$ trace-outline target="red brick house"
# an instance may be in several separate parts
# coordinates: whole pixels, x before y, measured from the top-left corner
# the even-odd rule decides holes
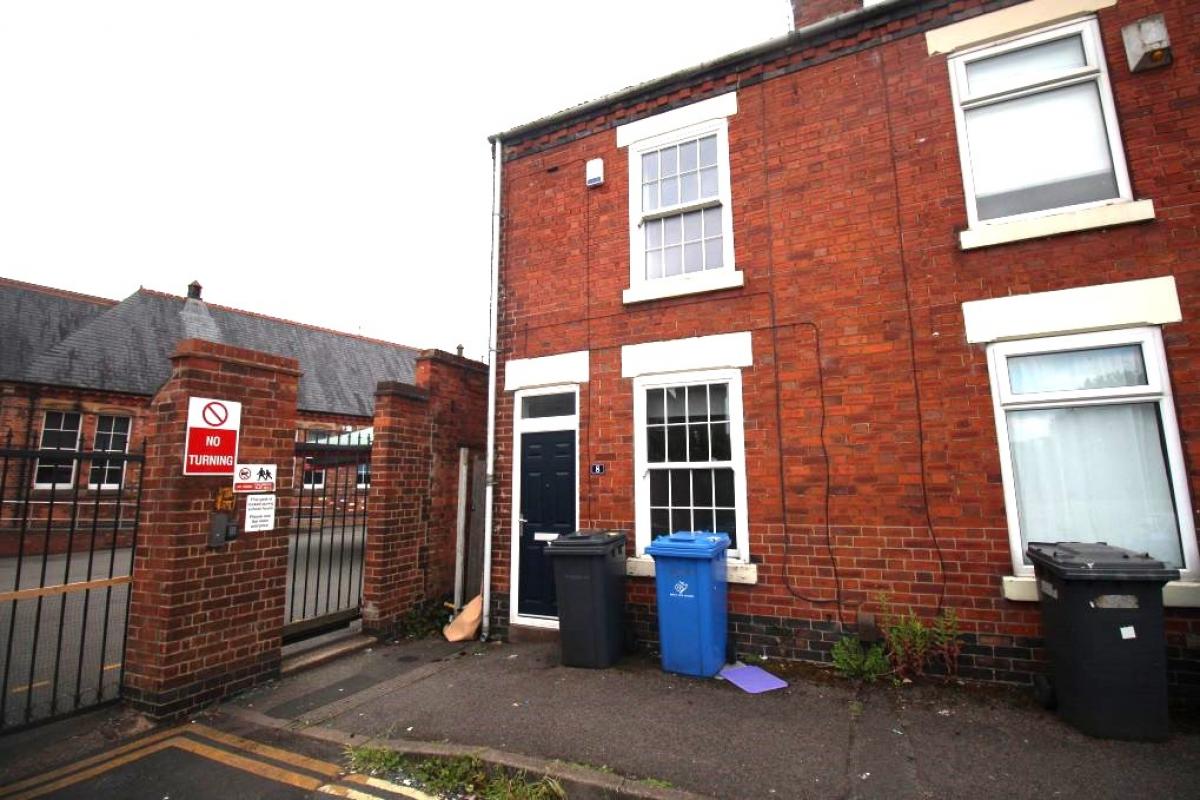
[[[1200,7],[1184,0],[824,0],[795,0],[794,33],[493,136],[498,189],[494,508],[490,630],[556,627],[556,606],[543,548],[549,533],[580,527],[627,528],[630,621],[642,639],[654,640],[653,562],[643,553],[654,535],[682,528],[730,532],[730,632],[740,654],[819,660],[881,595],[926,617],[954,608],[967,634],[961,674],[985,680],[1025,682],[1042,667],[1039,616],[1026,541],[1087,538],[1144,550],[1182,569],[1182,579],[1165,587],[1173,692],[1200,692],[1200,567],[1192,499],[1200,490]]]

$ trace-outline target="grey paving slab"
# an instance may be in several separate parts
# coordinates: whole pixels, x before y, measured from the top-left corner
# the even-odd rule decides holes
[[[786,797],[826,797],[845,793],[845,764],[827,742],[845,742],[849,737],[851,691],[845,688],[798,685],[770,695],[748,695],[723,682],[666,675],[644,659],[629,659],[611,670],[586,670],[561,667],[555,645],[495,646],[461,658],[398,693],[350,708],[321,724],[365,736],[455,742],[611,768],[624,775],[665,780],[688,789],[719,797],[742,797],[750,785]]]
[[[359,672],[393,660],[396,677],[297,716],[290,727],[323,726],[366,740],[372,737],[419,742],[448,742],[607,768],[631,777],[664,780],[684,789],[716,797],[859,798],[981,798],[1050,797],[1096,799],[1141,796],[1193,798],[1200,794],[1200,728],[1184,724],[1167,744],[1100,742],[1081,736],[1019,692],[954,686],[857,687],[839,681],[795,678],[787,690],[750,696],[723,682],[662,674],[654,660],[632,656],[608,671],[562,668],[555,644],[477,645],[432,661],[431,642],[379,647],[355,664]],[[312,691],[329,684],[339,667],[331,665],[298,675]],[[279,691],[291,693],[288,679]]]

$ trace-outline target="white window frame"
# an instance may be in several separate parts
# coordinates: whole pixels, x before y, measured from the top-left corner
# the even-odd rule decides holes
[[[967,49],[954,54],[948,61],[969,229],[979,229],[1124,203],[1133,201],[1127,166],[1098,23],[1093,16]],[[964,111],[981,106],[1078,84],[1094,82],[1097,86],[1118,190],[1118,197],[1007,216],[981,221],[978,214]],[[985,95],[970,96],[965,70],[969,63],[1075,34],[1081,35],[1087,63],[1085,67],[1057,75],[1053,78]],[[1026,238],[1015,234],[1013,238]]]
[[[524,433],[539,432],[573,431],[576,463],[575,476],[575,511],[576,527],[580,527],[580,467],[579,420],[580,386],[574,382],[519,389],[514,392],[512,416],[513,421],[510,541],[509,618],[510,624],[558,630],[559,618],[518,614],[519,597],[521,490],[521,438]],[[575,412],[570,415],[524,418],[521,413],[523,400],[530,396],[573,393]]]
[[[727,117],[736,112],[736,99],[722,96],[662,114],[668,120],[660,126],[650,125],[656,118],[630,123],[631,129],[647,131],[643,138],[628,141],[629,197],[630,284],[623,294],[624,303],[630,303],[742,286],[744,280],[734,261],[734,232]],[[719,206],[722,211],[722,267],[652,279],[645,278],[645,225],[647,221]],[[642,211],[642,155],[671,145],[711,135],[717,135],[718,197],[680,203],[646,212]],[[679,113],[710,118],[672,127],[670,115]],[[654,128],[664,126],[669,130],[657,133]]]
[[[1014,576],[1033,576],[1033,567],[1025,563],[1006,411],[1014,410],[1128,403],[1132,401],[1157,402],[1159,410],[1185,568],[1181,570],[1181,581],[1193,581],[1200,577],[1200,563],[1185,464],[1161,332],[1158,327],[1133,328],[1000,342],[988,345],[988,359]],[[1124,387],[1030,394],[1013,394],[1010,389],[1007,358],[1015,356],[1090,349],[1130,344],[1141,345],[1148,382],[1146,386]]]
[[[735,516],[737,528],[737,544],[727,552],[727,561],[737,564],[750,564],[746,470],[741,370],[736,368],[643,375],[633,379],[634,416],[635,556],[642,557],[651,541],[650,500],[650,466],[648,461],[646,427],[646,393],[648,389],[717,383],[727,383],[728,395],[731,451],[730,464],[734,470]],[[655,463],[656,468],[700,469],[703,462],[668,462]]]
[[[324,467],[310,469],[306,469],[304,463],[305,458],[302,458],[300,474],[302,489],[319,490],[324,490],[325,486],[326,468]],[[312,473],[315,478],[317,473],[321,476],[319,481],[308,482],[304,480],[304,473]]]
[[[371,464],[368,460],[367,462],[362,462],[356,465],[356,490],[369,489],[371,478]],[[361,480],[364,476],[366,480]],[[361,469],[365,466],[366,470]]]
[[[71,460],[71,477],[69,482],[63,483],[58,482],[48,483],[37,482],[37,474],[40,468],[40,458],[34,463],[34,489],[47,489],[70,488],[74,487],[77,479],[78,456],[83,426],[83,414],[80,412],[50,408],[44,410],[42,427],[39,436],[39,449],[45,449],[45,435],[47,428],[48,414],[57,413],[65,415],[74,414],[78,416],[79,423],[77,428],[74,447],[69,449],[61,448],[52,448],[68,452],[74,452],[77,456]],[[68,429],[60,428],[55,430],[64,431]]]
[[[109,452],[123,454],[127,454],[133,431],[133,418],[126,414],[97,414],[96,426],[93,432],[93,452]],[[99,451],[97,445],[97,438],[100,434],[101,421],[106,418],[113,419],[123,419],[128,420],[129,428],[126,435],[125,448],[121,450],[110,450]],[[96,468],[96,461],[105,461],[106,459],[93,456],[89,466],[88,483],[88,490],[118,490],[124,483],[127,462],[122,460],[120,466],[120,482],[115,484],[109,483],[98,484],[90,481],[92,469]]]

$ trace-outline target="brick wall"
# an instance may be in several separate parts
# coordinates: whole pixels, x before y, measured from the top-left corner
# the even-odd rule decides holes
[[[362,614],[364,632],[382,636],[389,634],[401,616],[425,598],[423,574],[431,446],[433,431],[429,413],[429,393],[424,389],[397,382],[380,382],[375,397],[375,434],[371,459],[372,485],[364,554]]]
[[[239,457],[248,462],[277,463],[279,485],[290,485],[299,369],[295,360],[198,340],[184,340],[172,355],[172,375],[150,404],[140,538],[135,558],[125,659],[124,696],[130,704],[156,717],[176,716],[275,675],[279,666],[291,511],[286,502],[279,503],[274,531],[248,534],[214,549],[207,545],[214,492],[229,485],[229,477],[182,476],[182,456],[189,397],[204,395],[243,403]],[[238,521],[244,508],[244,500],[238,500]]]
[[[428,597],[441,597],[453,592],[457,529],[460,447],[482,453],[486,443],[487,399],[487,367],[483,364],[438,350],[425,350],[417,358],[415,379],[418,386],[428,388],[430,395],[428,412],[431,416],[433,437],[431,456],[428,514],[429,536],[426,551],[426,593]]]
[[[910,17],[887,16],[861,35],[844,31],[795,45],[767,63],[731,64],[635,97],[628,104],[536,132],[506,146],[499,345],[494,593],[507,591],[511,502],[512,395],[503,391],[505,361],[582,349],[591,351],[591,381],[580,388],[580,463],[608,461],[605,476],[581,475],[581,525],[633,528],[631,381],[620,378],[620,345],[751,329],[755,362],[743,374],[751,552],[758,565],[759,584],[730,588],[738,642],[748,651],[761,644],[754,625],[792,630],[773,650],[814,658],[813,625],[854,625],[856,608],[882,592],[928,616],[942,603],[955,609],[975,644],[982,677],[1027,678],[1040,634],[1037,605],[1003,600],[1000,579],[1012,570],[985,349],[965,343],[962,301],[1168,275],[1176,278],[1185,322],[1163,329],[1193,494],[1200,494],[1200,393],[1200,220],[1199,165],[1192,150],[1200,127],[1200,10],[1183,0],[1125,0],[1099,15],[1134,196],[1153,199],[1159,216],[1150,223],[963,252],[956,241],[966,216],[946,58],[928,56],[922,31],[1008,2],[925,3]],[[627,159],[616,145],[614,125],[737,87],[739,112],[728,121],[736,260],[746,279],[742,289],[625,306],[620,293],[629,283]],[[1120,26],[1157,11],[1165,14],[1177,51],[1174,65],[1133,75],[1124,62]],[[1200,611],[1174,609],[1168,621],[1175,679],[1200,689],[1193,664],[1200,660]],[[590,191],[583,185],[583,163],[593,157],[607,161],[607,183]],[[647,580],[630,579],[630,602],[651,603]]]
[[[375,437],[372,450],[372,482],[364,567],[363,614],[364,630],[381,636],[392,632],[405,613],[422,601],[441,599],[453,590],[456,546],[460,446],[480,451],[485,444],[487,369],[482,364],[437,350],[422,351],[416,362],[415,385],[392,382],[380,382],[375,400]]]
[[[97,520],[96,546],[110,546],[119,501],[122,520],[118,536],[121,547],[128,544],[133,524],[140,469],[130,465],[124,472],[124,492],[88,488],[92,459],[76,460],[74,485],[45,488],[34,487],[36,460],[14,458],[0,465],[0,557],[12,557],[23,551],[28,556],[68,551],[70,529],[90,531]],[[145,418],[149,405],[149,397],[72,388],[5,382],[0,384],[0,446],[8,444],[17,449],[38,449],[46,411],[57,411],[80,414],[79,450],[92,451],[100,416],[130,417],[129,453],[139,452],[145,437]],[[20,530],[23,524],[39,535],[26,535],[22,549]]]

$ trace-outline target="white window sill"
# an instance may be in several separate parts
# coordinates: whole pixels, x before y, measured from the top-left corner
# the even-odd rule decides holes
[[[1163,590],[1163,601],[1165,607],[1193,608],[1200,607],[1200,582],[1179,580],[1167,583]],[[1003,595],[1006,600],[1026,602],[1038,602],[1038,593],[1036,579],[1032,576],[1004,576],[1003,581]]]
[[[623,295],[623,302],[628,304],[685,295],[739,287],[744,286],[744,274],[736,269],[718,269],[710,271],[688,274],[653,280],[649,280],[624,290]]]
[[[727,561],[727,582],[742,584],[757,584],[757,565],[752,563],[744,563]],[[633,577],[655,577],[655,563],[652,557],[644,555],[626,559],[626,575]]]
[[[1075,211],[1027,219],[983,225],[960,232],[960,248],[967,250],[1071,232],[1101,228],[1155,219],[1154,201],[1140,200],[1093,207]]]

